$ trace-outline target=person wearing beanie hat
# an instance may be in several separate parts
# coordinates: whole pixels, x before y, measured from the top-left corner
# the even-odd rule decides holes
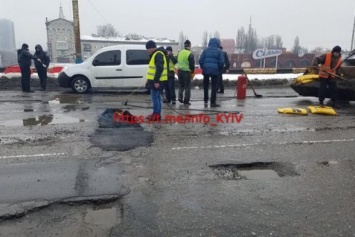
[[[151,97],[153,104],[153,113],[147,117],[149,122],[160,121],[161,119],[161,112],[162,104],[161,91],[163,87],[164,89],[165,84],[168,79],[168,61],[166,57],[166,50],[162,47],[157,48],[155,41],[149,40],[146,44],[146,48],[149,55],[150,55],[150,59],[146,77],[147,79],[146,87],[150,90]]]
[[[167,53],[167,57],[169,61],[168,64],[169,64],[168,69],[168,80],[165,87],[165,93],[166,101],[167,103],[176,104],[175,82],[175,65],[177,62],[177,60],[173,53],[173,50],[171,46],[167,46],[166,49]]]
[[[336,108],[338,107],[336,103],[337,99],[337,84],[336,79],[337,75],[341,75],[340,71],[340,67],[342,63],[341,54],[341,46],[335,46],[331,52],[326,53],[314,58],[312,65],[319,70],[319,98],[318,96],[320,106],[323,106],[324,104],[325,97],[327,93],[327,86],[329,89],[331,101],[330,105]]]
[[[332,52],[342,53],[341,52],[341,47],[339,46],[335,46],[332,50]]]
[[[184,47],[186,48],[190,48],[191,46],[191,42],[188,40],[187,39],[184,43]]]
[[[24,43],[21,48],[17,50],[17,57],[18,63],[20,67],[21,73],[21,83],[22,91],[25,92],[33,92],[30,88],[30,82],[31,70],[30,68],[32,59],[41,62],[41,60],[37,57],[29,52],[29,48],[28,44]]]
[[[153,40],[149,40],[146,44],[146,49],[148,50],[149,49],[153,49],[157,48],[156,44]]]
[[[187,39],[184,43],[184,49],[179,52],[177,56],[178,66],[178,100],[179,102],[184,104],[185,105],[191,105],[190,101],[191,93],[191,80],[192,80],[194,76],[195,64],[194,56],[191,52],[190,50],[191,46],[191,42]]]

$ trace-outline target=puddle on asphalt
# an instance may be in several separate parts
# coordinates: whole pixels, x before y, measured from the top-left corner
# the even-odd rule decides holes
[[[215,173],[219,177],[228,180],[239,180],[243,179],[250,180],[255,180],[276,179],[281,177],[290,176],[295,176],[299,175],[295,170],[293,164],[285,162],[254,162],[252,163],[228,164],[209,165],[210,167]]]
[[[118,226],[121,222],[121,217],[122,215],[120,206],[117,204],[107,204],[98,206],[85,204],[87,205],[76,206],[64,205],[52,205],[39,211],[27,214],[26,216],[15,221],[7,221],[0,224],[1,236],[38,236],[39,233],[42,236],[109,236],[112,229]]]
[[[332,160],[330,161],[326,161],[318,163],[321,165],[328,166],[333,165],[337,165],[338,163],[338,161]]]
[[[48,101],[48,103],[53,104],[82,104],[84,103],[81,97],[82,96],[66,95],[58,95],[52,100]]]
[[[270,179],[279,178],[279,175],[273,170],[268,170],[256,169],[254,170],[244,170],[238,171],[238,175],[245,178],[246,179],[252,180],[261,179]]]
[[[87,121],[84,119],[76,118],[59,114],[51,115],[53,114],[49,115],[43,115],[29,118],[21,119],[8,120],[6,121],[0,122],[0,126],[37,126],[52,125],[58,124],[79,123]]]

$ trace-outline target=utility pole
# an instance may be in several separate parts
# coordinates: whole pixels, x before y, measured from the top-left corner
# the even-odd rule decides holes
[[[355,28],[355,9],[354,12],[354,22],[352,36],[351,45],[350,49],[351,47],[350,51],[351,51],[355,48],[354,44],[354,40]]]
[[[80,28],[79,15],[79,11],[78,0],[72,0],[73,12],[73,16],[74,32],[75,50],[76,56],[75,63],[82,63],[81,45],[80,34]]]

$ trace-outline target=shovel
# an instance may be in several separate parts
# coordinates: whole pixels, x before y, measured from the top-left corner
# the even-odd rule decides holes
[[[353,85],[352,82],[349,81],[349,79],[343,77],[330,72],[325,71],[320,68],[321,67],[316,66],[312,66],[311,68],[315,68],[321,71],[328,73],[330,75],[335,76],[333,77],[338,78],[347,82],[348,83],[350,84],[348,85]]]
[[[243,69],[243,73],[241,74],[244,74],[246,76],[248,83],[251,87],[253,91],[255,97],[260,98],[263,96],[259,94],[257,94],[252,85],[247,75]]]

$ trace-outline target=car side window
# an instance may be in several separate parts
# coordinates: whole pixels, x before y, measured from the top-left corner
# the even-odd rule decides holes
[[[149,63],[150,58],[149,55],[146,50],[127,50],[126,53],[126,64],[129,65],[148,65]]]
[[[112,50],[114,51],[110,51],[104,52],[96,56],[93,61],[93,66],[111,66],[120,65],[121,63],[121,51],[119,50]]]

